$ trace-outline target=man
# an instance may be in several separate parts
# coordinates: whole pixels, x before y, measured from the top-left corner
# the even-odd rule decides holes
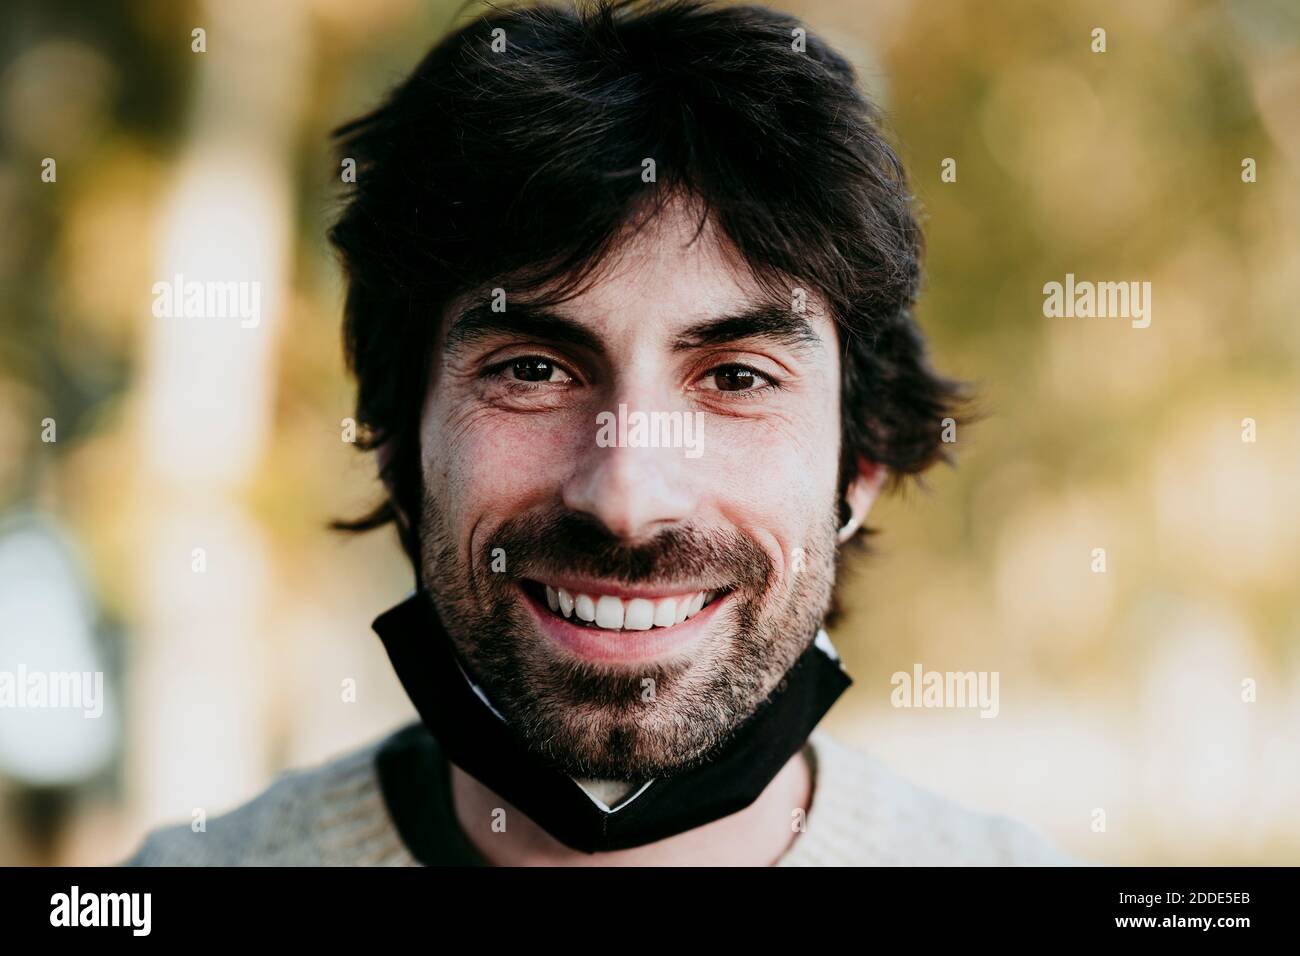
[[[395,522],[416,573],[417,591],[375,624],[422,721],[326,766],[284,776],[260,797],[194,833],[182,826],[152,834],[132,862],[232,864],[999,864],[1059,862],[1052,848],[1022,824],[965,810],[903,782],[813,728],[849,682],[821,625],[832,619],[839,555],[858,539],[876,494],[942,459],[942,422],[957,415],[958,389],[930,372],[910,311],[918,287],[920,239],[902,169],[846,62],[791,18],[755,7],[720,8],[693,1],[498,10],[442,41],[380,108],[339,130],[343,157],[356,159],[357,185],[331,235],[347,269],[346,350],[358,383],[358,416],[388,493],[383,505],[351,530]]]

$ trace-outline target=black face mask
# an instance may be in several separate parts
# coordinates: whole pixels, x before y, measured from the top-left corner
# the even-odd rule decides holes
[[[373,622],[395,670],[423,722],[452,762],[518,809],[566,846],[589,853],[626,849],[662,840],[737,812],[752,804],[789,760],[801,749],[817,724],[852,681],[835,659],[815,643],[810,644],[768,699],[703,763],[676,775],[654,779],[611,809],[602,809],[574,779],[536,758],[472,686],[462,670],[449,638],[427,593],[420,590]]]

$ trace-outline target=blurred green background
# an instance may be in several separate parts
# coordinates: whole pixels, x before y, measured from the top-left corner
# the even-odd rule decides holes
[[[1300,855],[1300,238],[1300,7],[1291,1],[998,2],[776,2],[849,56],[885,112],[926,216],[928,277],[918,314],[941,369],[978,385],[983,420],[958,434],[959,466],[878,507],[878,554],[855,568],[835,641],[857,681],[827,725],[909,778],[973,805],[1025,818],[1077,856],[1106,863],[1298,863]],[[242,803],[284,768],[325,759],[413,716],[368,624],[409,589],[410,573],[389,533],[346,540],[324,530],[330,517],[355,515],[379,493],[369,465],[341,436],[352,402],[340,355],[341,278],[323,238],[341,192],[327,131],[375,103],[456,20],[455,4],[394,0],[83,3],[7,0],[0,24],[0,671],[29,658],[106,671],[108,704],[99,722],[0,709],[0,863],[106,863],[126,856],[149,826]],[[177,273],[249,276],[263,283],[260,325],[187,327],[152,316],[152,285]],[[890,707],[891,674],[925,669],[1000,672],[1000,715]],[[1069,273],[1086,280],[1152,282],[1152,322],[1043,317],[1043,285]],[[206,30],[206,53],[191,51],[194,28]],[[1242,182],[1243,159],[1256,161],[1256,182]],[[941,179],[943,160],[956,159],[956,182]],[[1093,29],[1106,30],[1106,52],[1093,52]]]

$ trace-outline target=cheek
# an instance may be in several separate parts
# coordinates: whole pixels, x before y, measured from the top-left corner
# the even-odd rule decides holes
[[[827,521],[835,498],[839,459],[838,401],[803,411],[799,414],[765,423],[762,428],[745,427],[731,434],[718,427],[701,460],[712,472],[708,480],[727,519],[788,561],[792,549],[806,546],[810,536]]]
[[[458,416],[444,417],[435,405],[426,424],[423,465],[428,489],[435,495],[453,527],[471,526],[486,518],[490,527],[535,503],[556,495],[568,462],[572,462],[575,442],[580,439],[576,427],[562,415],[528,415],[508,414],[489,409],[479,409]]]

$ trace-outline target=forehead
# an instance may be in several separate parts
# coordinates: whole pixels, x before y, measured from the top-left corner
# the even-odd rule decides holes
[[[710,220],[702,227],[676,203],[627,237],[599,267],[597,280],[582,294],[566,304],[571,315],[592,317],[622,314],[646,319],[653,315],[662,323],[664,315],[701,316],[732,311],[742,305],[763,299],[763,293],[732,245]]]
[[[615,344],[620,340],[655,338],[668,340],[706,319],[739,314],[764,305],[776,310],[793,310],[798,283],[793,281],[766,288],[753,277],[739,252],[710,218],[702,224],[682,203],[673,202],[618,243],[579,293],[547,307],[547,311],[587,326],[598,338]],[[835,330],[818,297],[807,290],[802,316],[823,343],[835,341]],[[527,304],[529,296],[511,297],[507,287],[506,308]],[[463,298],[449,312],[454,317],[467,303]]]

